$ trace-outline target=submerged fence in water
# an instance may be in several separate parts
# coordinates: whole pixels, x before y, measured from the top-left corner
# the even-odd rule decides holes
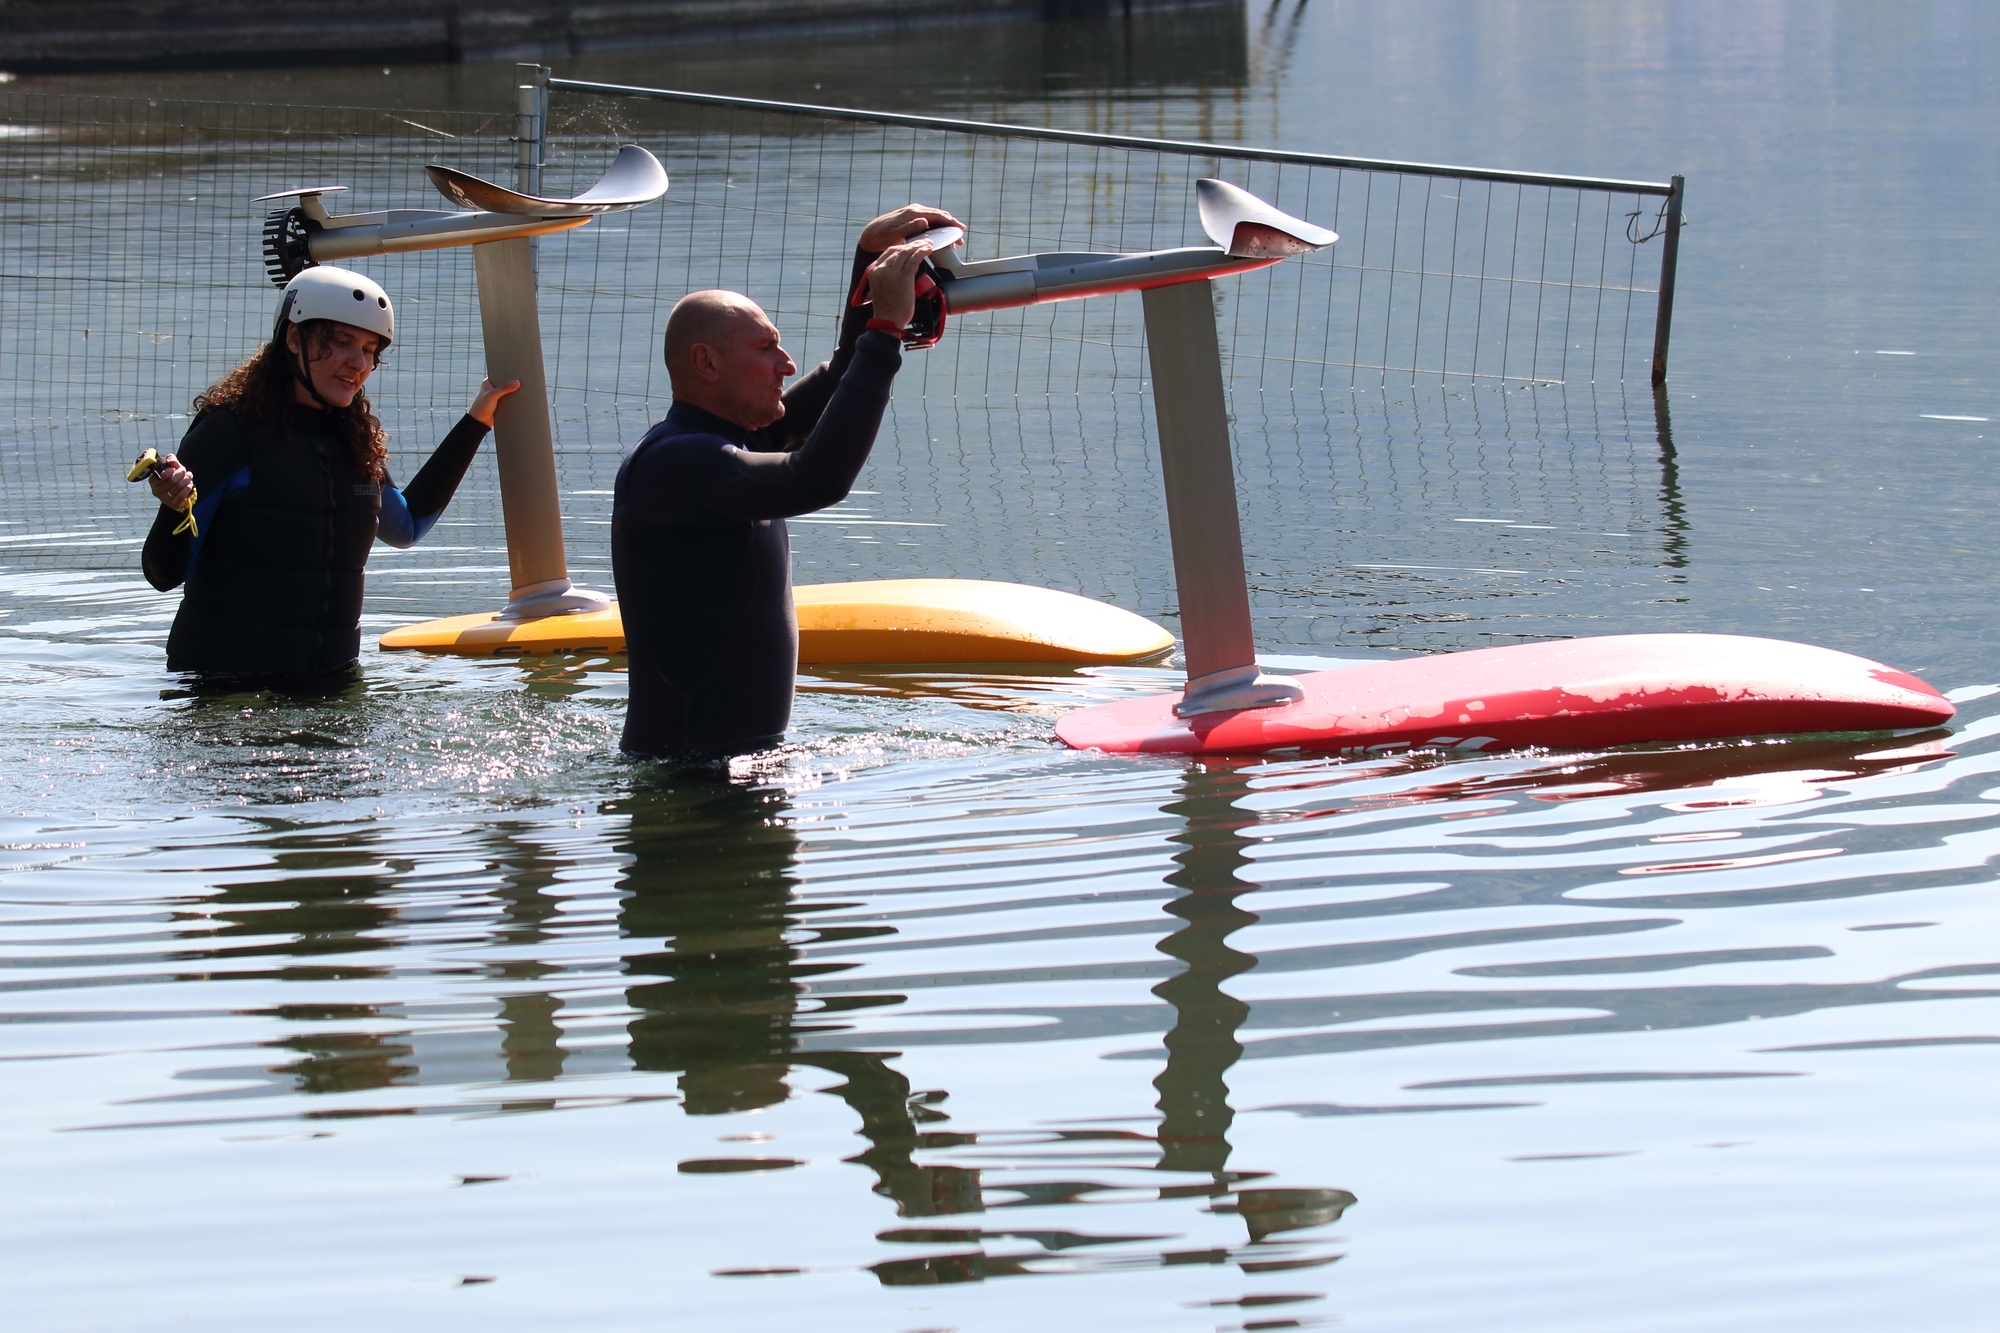
[[[1395,164],[555,81],[524,106],[484,114],[0,95],[0,567],[130,568],[144,505],[121,473],[141,447],[171,448],[195,394],[267,337],[275,293],[262,274],[260,195],[304,185],[346,185],[334,211],[435,205],[420,168],[432,160],[562,195],[593,180],[621,142],[651,148],[674,180],[665,201],[538,242],[539,282],[572,563],[587,581],[605,562],[609,490],[618,457],[669,402],[658,342],[666,310],[686,290],[717,285],[748,291],[770,310],[803,364],[828,350],[859,223],[911,198],[946,206],[972,223],[971,257],[1050,249],[1137,250],[1201,242],[1192,183],[1215,174],[1343,235],[1333,249],[1215,285],[1261,637],[1271,642],[1473,647],[1436,606],[1403,612],[1411,582],[1481,582],[1533,572],[1533,559],[1579,570],[1671,566],[1682,560],[1670,455],[1647,383],[1663,356],[1679,186]],[[801,580],[926,574],[1005,578],[1071,588],[1157,615],[1172,611],[1139,301],[1126,295],[955,319],[939,348],[909,356],[862,497],[798,526]],[[398,298],[398,346],[371,386],[404,473],[462,409],[482,370],[471,255],[459,248],[358,263]],[[496,495],[481,471],[450,518],[457,536],[397,559],[482,607],[503,585]]]

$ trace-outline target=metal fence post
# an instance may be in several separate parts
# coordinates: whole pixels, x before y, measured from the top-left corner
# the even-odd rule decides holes
[[[1651,373],[1651,383],[1659,387],[1666,381],[1679,240],[1684,206],[1684,175],[1676,174],[1670,178],[1671,188],[1664,206],[1666,217]]]
[[[532,81],[518,85],[516,91],[516,147],[517,189],[522,193],[539,196],[542,188],[542,169],[544,164],[549,70],[537,64],[521,64],[518,68],[533,71]]]

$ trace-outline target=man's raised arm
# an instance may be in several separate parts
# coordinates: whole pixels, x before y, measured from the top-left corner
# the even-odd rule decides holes
[[[732,449],[733,475],[717,478],[692,497],[699,507],[722,517],[743,520],[785,518],[807,513],[843,501],[866,461],[888,402],[891,385],[901,362],[901,332],[915,312],[915,277],[929,249],[923,245],[893,244],[866,269],[874,310],[856,341],[854,353],[804,441],[788,452]]]

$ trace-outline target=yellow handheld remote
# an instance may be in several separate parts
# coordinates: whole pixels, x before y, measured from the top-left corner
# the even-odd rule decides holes
[[[146,479],[159,469],[160,459],[156,449],[148,448],[139,457],[127,475],[128,482],[136,482]]]
[[[162,464],[157,449],[148,448],[143,451],[127,474],[127,482],[138,482],[149,478],[161,470]],[[183,509],[186,516],[181,523],[173,529],[173,536],[186,531],[198,539],[200,533],[193,511],[199,494],[191,489]]]

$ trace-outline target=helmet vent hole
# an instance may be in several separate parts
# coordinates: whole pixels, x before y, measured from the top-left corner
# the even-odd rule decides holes
[[[352,293],[354,299],[361,301],[366,299],[363,291],[359,289],[354,289]]]
[[[377,303],[380,308],[386,309],[388,305],[386,298],[377,297]]]

